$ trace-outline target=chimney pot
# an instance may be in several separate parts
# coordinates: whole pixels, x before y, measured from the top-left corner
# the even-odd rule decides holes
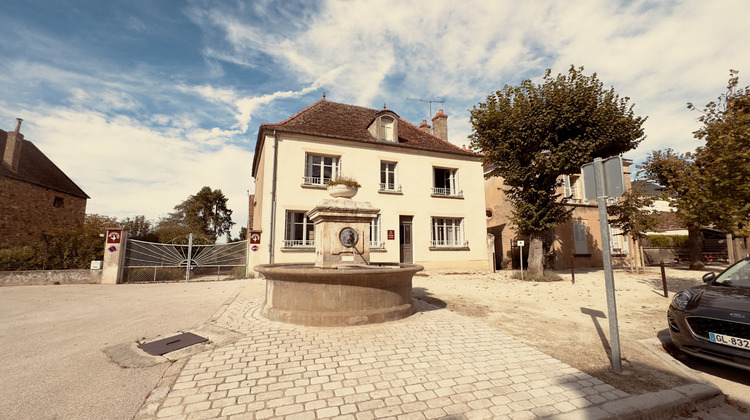
[[[20,133],[21,123],[22,125],[23,119],[21,118],[16,118],[17,121],[16,126],[15,132],[18,133]]]

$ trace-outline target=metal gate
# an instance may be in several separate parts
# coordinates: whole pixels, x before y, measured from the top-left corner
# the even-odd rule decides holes
[[[134,240],[127,240],[123,270],[122,282],[128,283],[141,282],[195,281],[210,281],[246,278],[247,241],[218,244],[199,243],[207,241],[194,240],[192,233],[188,238],[181,238],[170,243],[157,243]]]

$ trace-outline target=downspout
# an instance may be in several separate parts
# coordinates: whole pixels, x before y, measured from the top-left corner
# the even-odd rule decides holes
[[[278,150],[278,141],[276,131],[274,129],[273,135],[274,139],[273,146],[274,151],[273,156],[272,176],[271,195],[271,213],[270,218],[269,259],[269,264],[273,264],[275,260],[275,242],[276,210],[276,206],[277,196],[276,192],[277,176]]]

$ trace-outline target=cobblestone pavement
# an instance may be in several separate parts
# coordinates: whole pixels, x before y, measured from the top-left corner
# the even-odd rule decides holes
[[[534,418],[558,414],[622,398],[629,395],[477,321],[416,300],[418,312],[404,320],[383,324],[343,328],[312,328],[269,321],[259,315],[263,299],[239,295],[214,323],[241,333],[244,337],[232,344],[220,347],[178,361],[172,365],[136,415],[135,419],[261,419],[266,418],[295,419],[337,418],[350,419],[397,418],[410,419],[441,418]]]

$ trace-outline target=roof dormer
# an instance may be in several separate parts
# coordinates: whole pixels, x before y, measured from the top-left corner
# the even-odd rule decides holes
[[[398,142],[398,122],[399,118],[397,114],[384,108],[383,110],[378,113],[373,121],[368,128],[368,130],[372,136],[379,140],[383,141]]]

